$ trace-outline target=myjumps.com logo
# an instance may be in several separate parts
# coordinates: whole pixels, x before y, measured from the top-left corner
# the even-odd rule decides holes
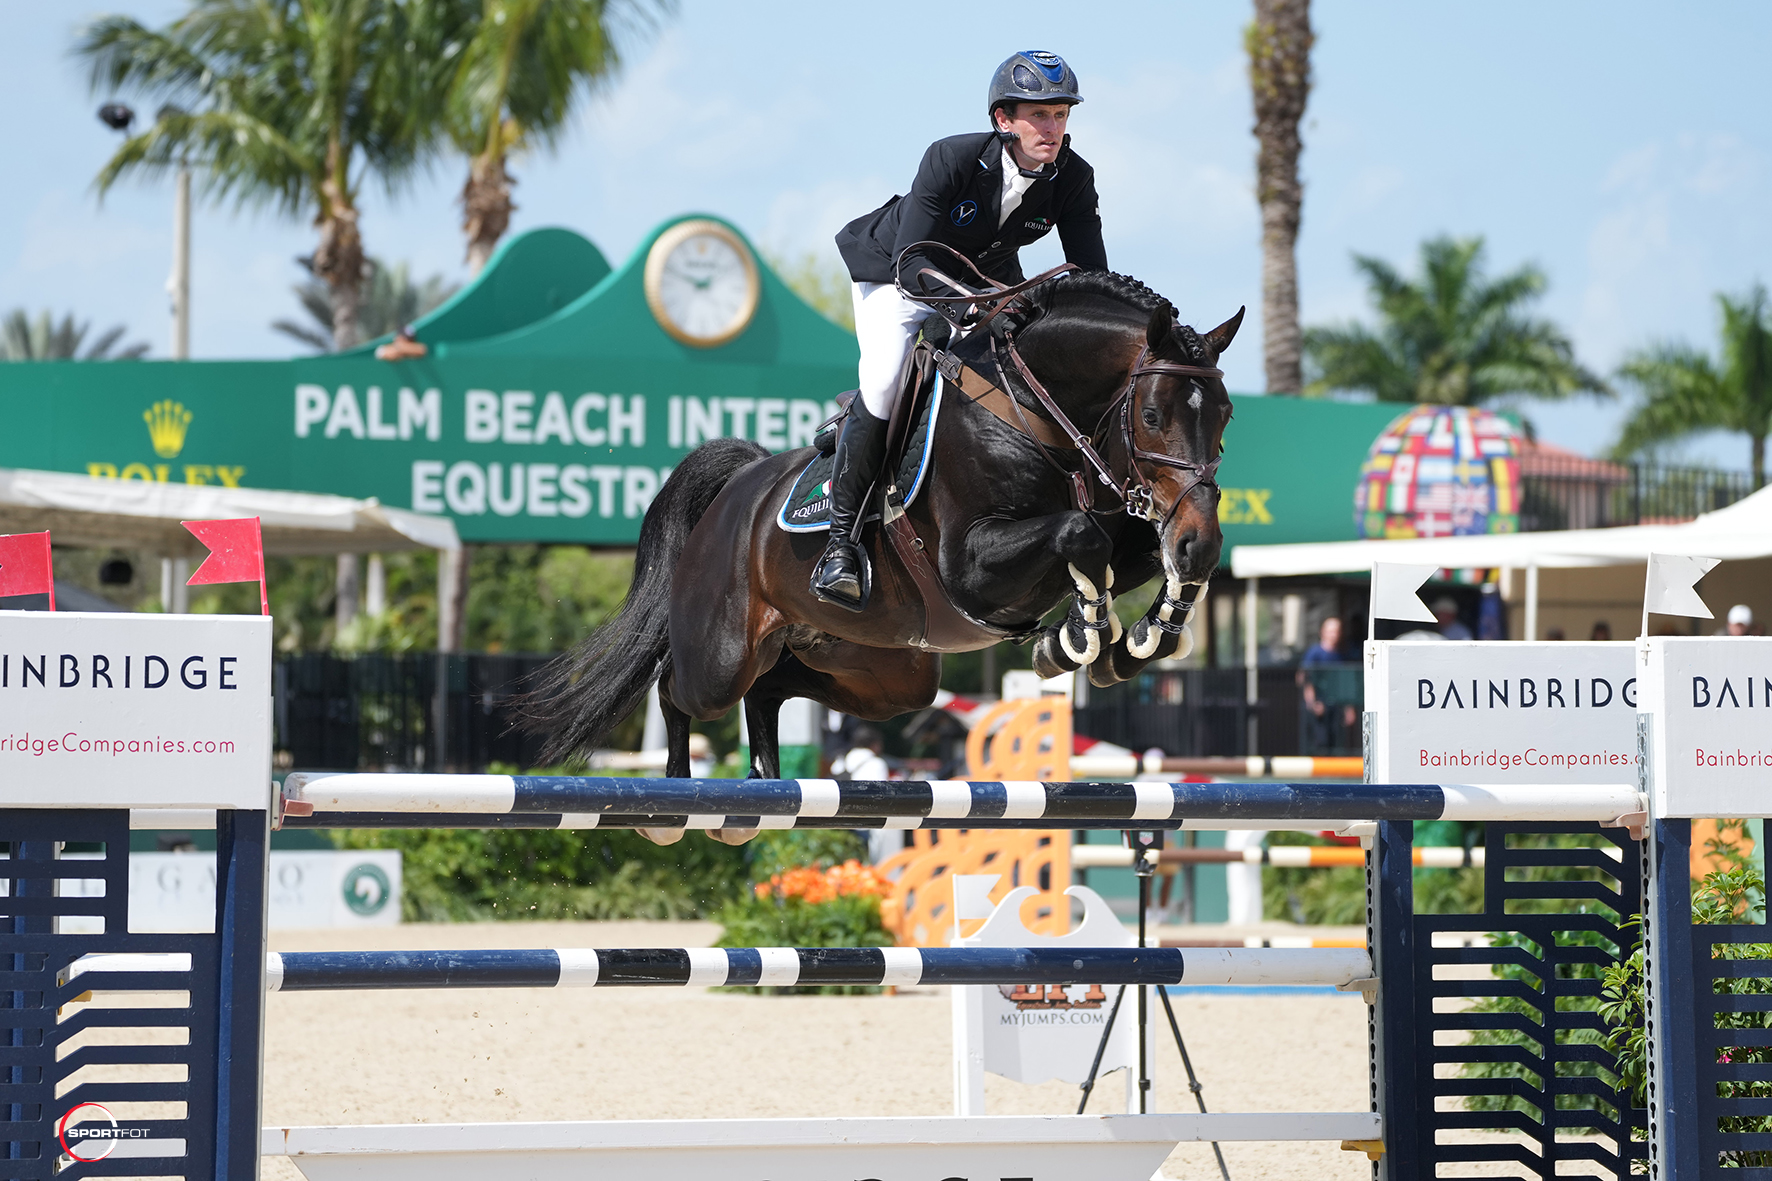
[[[58,1138],[64,1152],[76,1162],[89,1163],[103,1160],[111,1154],[121,1140],[149,1139],[149,1129],[137,1127],[121,1127],[110,1111],[101,1104],[86,1102],[73,1107],[57,1124]],[[74,1124],[76,1118],[93,1122]]]

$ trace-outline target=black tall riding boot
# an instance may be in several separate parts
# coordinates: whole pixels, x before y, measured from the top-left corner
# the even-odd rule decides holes
[[[858,543],[860,533],[857,524],[878,474],[883,458],[888,423],[871,415],[857,396],[852,402],[836,444],[831,484],[830,531],[828,544],[814,570],[810,589],[815,598],[858,612],[865,610],[871,589],[871,573],[866,552]]]

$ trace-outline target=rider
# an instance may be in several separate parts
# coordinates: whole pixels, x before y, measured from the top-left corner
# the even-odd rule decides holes
[[[882,463],[887,425],[899,394],[900,371],[930,308],[900,295],[894,284],[894,262],[905,248],[920,241],[938,241],[966,255],[990,278],[1008,285],[1023,280],[1017,251],[1058,227],[1067,261],[1085,269],[1107,270],[1092,167],[1072,151],[1066,128],[1071,107],[1082,101],[1074,73],[1061,57],[1045,51],[1025,51],[999,65],[989,85],[988,110],[995,131],[959,135],[936,141],[925,153],[910,191],[845,226],[835,240],[850,272],[860,356],[859,387],[837,441],[832,475],[829,541],[812,575],[811,592],[820,599],[858,612],[866,607],[869,584],[866,555],[853,539],[856,521]]]

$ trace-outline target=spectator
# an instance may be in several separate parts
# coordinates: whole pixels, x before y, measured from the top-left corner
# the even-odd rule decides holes
[[[1751,607],[1745,604],[1737,604],[1730,609],[1727,616],[1727,635],[1732,636],[1747,636],[1753,634],[1754,615]]]
[[[1304,705],[1308,715],[1306,723],[1312,753],[1329,751],[1337,746],[1335,731],[1339,720],[1345,729],[1346,718],[1337,716],[1348,711],[1338,709],[1334,700],[1333,683],[1338,675],[1330,670],[1344,662],[1339,650],[1342,639],[1342,622],[1337,616],[1330,616],[1320,623],[1318,640],[1302,657],[1298,681],[1301,686]],[[1315,674],[1305,670],[1323,670]]]
[[[1560,627],[1552,627],[1547,630],[1544,637],[1546,641],[1559,642],[1566,641],[1567,637],[1564,629]]]
[[[863,724],[855,729],[851,748],[831,764],[831,775],[838,780],[887,780],[890,776],[889,767],[883,757],[883,736],[875,727]],[[867,842],[870,862],[878,864],[905,847],[905,832],[886,829],[867,829],[860,833]]]
[[[881,733],[873,726],[864,725],[856,728],[851,749],[833,763],[831,770],[833,777],[839,780],[885,780],[889,778],[889,767],[882,756],[883,740]]]
[[[1432,605],[1431,609],[1436,618],[1439,634],[1449,641],[1469,641],[1474,639],[1473,632],[1459,619],[1457,602],[1449,596],[1442,596]]]
[[[1613,637],[1608,621],[1600,620],[1594,623],[1590,636],[1590,641],[1611,641]]]
[[[1340,653],[1340,646],[1342,639],[1342,622],[1337,616],[1329,616],[1320,623],[1318,642],[1306,651],[1301,661],[1301,666],[1307,668],[1321,665],[1342,663],[1343,659]]]

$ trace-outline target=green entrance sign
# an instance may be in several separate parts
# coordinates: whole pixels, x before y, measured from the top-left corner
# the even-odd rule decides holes
[[[388,505],[451,516],[468,542],[554,542],[630,547],[657,488],[686,453],[710,437],[743,436],[776,451],[807,445],[856,373],[856,338],[806,306],[759,258],[738,229],[717,218],[698,214],[662,224],[615,270],[589,241],[567,229],[543,229],[512,237],[474,281],[415,326],[426,356],[392,363],[375,359],[373,345],[345,353],[277,361],[36,362],[0,365],[0,400],[9,428],[0,438],[0,467],[78,472],[99,478],[298,490],[377,499]],[[1352,493],[1367,446],[1392,415],[1391,408],[1243,396],[1227,439],[1222,516],[1231,543],[1352,538]]]

